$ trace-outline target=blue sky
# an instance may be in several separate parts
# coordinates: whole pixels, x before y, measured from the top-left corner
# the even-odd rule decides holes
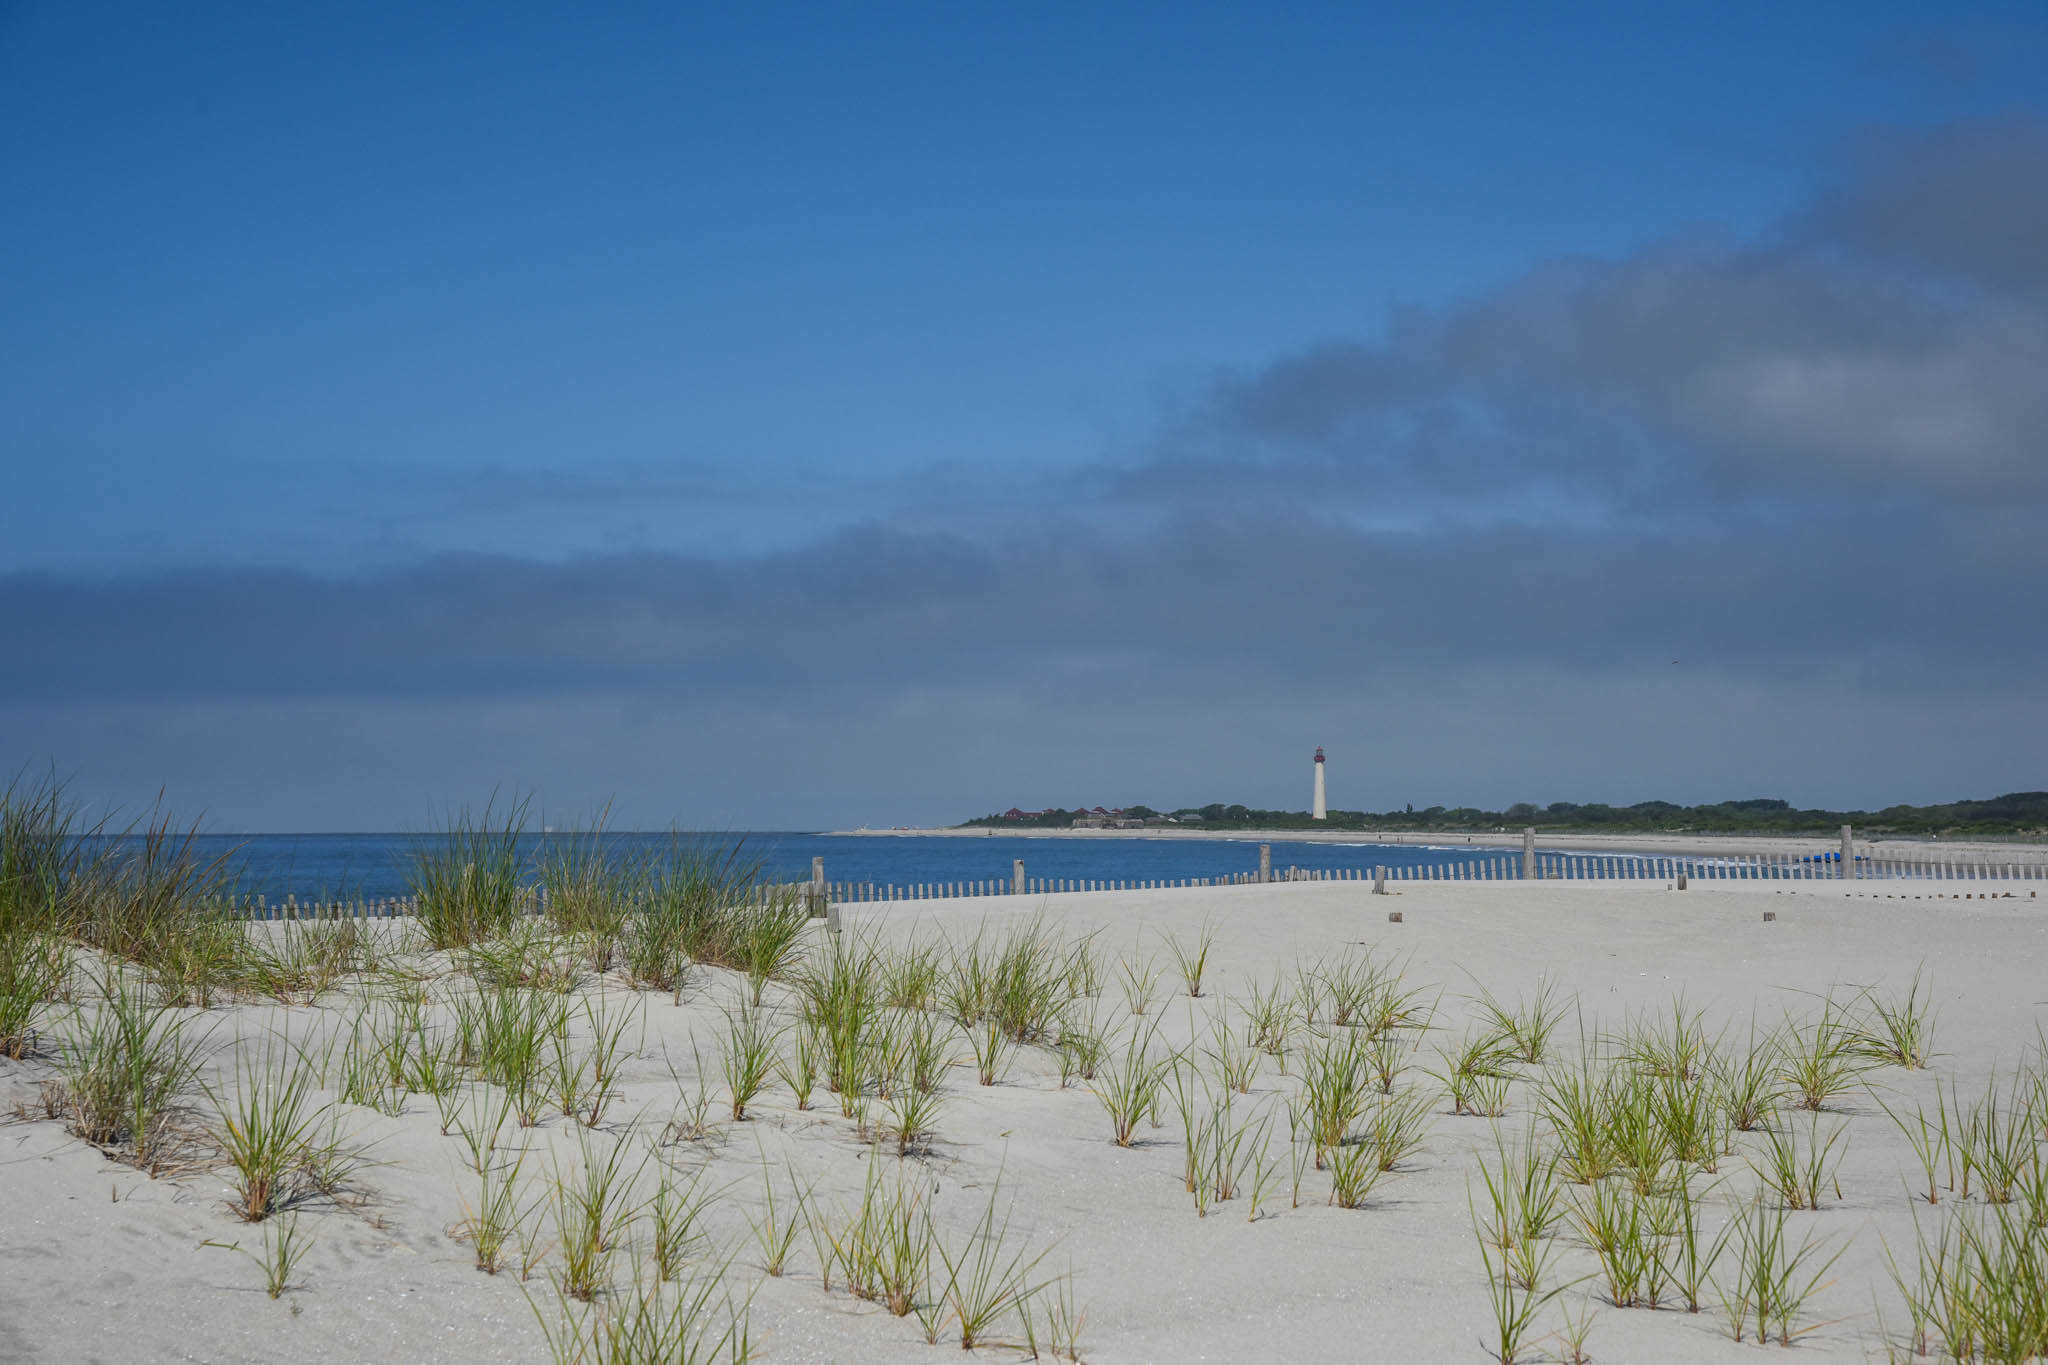
[[[0,690],[0,762],[56,765],[96,795],[133,802],[163,787],[229,828],[382,827],[509,785],[569,806],[614,797],[632,823],[889,824],[1069,799],[1303,804],[1300,753],[1327,744],[1337,805],[1771,795],[1846,806],[2041,787],[2042,558],[2048,217],[2047,26],[2037,6],[1431,7],[1088,6],[215,8],[0,6],[0,466],[0,629],[18,650]]]

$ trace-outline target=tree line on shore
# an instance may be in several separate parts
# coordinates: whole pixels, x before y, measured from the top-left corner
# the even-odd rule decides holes
[[[1781,799],[1758,798],[1689,806],[1657,800],[1622,806],[1557,802],[1542,806],[1520,802],[1498,811],[1467,807],[1405,807],[1384,812],[1329,810],[1327,820],[1316,821],[1307,812],[1261,809],[1223,802],[1162,812],[1139,803],[1114,812],[1130,819],[1202,829],[1323,829],[1371,831],[1484,832],[1532,827],[1553,832],[1741,833],[1789,834],[1831,832],[1844,823],[1856,826],[1859,833],[1931,836],[2048,834],[2048,790],[1922,806],[1898,804],[1877,810],[1800,809]],[[988,815],[963,822],[964,827],[1021,828],[1066,828],[1097,811],[1053,809]]]

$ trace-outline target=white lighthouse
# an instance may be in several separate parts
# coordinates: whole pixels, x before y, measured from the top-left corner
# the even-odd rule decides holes
[[[1315,752],[1313,766],[1314,775],[1313,792],[1312,818],[1316,820],[1327,820],[1325,770],[1325,756],[1322,747],[1318,746]]]

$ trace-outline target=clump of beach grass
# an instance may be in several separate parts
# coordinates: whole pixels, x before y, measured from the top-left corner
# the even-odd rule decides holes
[[[886,956],[882,964],[884,998],[889,1005],[898,1009],[921,1011],[931,1009],[938,1003],[944,967],[939,944],[917,943],[906,947],[904,951]]]
[[[761,1008],[743,1004],[738,1010],[727,1014],[727,1029],[720,1039],[721,1063],[730,1098],[731,1118],[736,1121],[746,1119],[746,1108],[764,1091],[778,1055],[779,1030]]]
[[[1786,1068],[1781,1060],[1782,1044],[1776,1032],[1759,1037],[1752,1019],[1746,1047],[1718,1058],[1715,1064],[1715,1079],[1727,1121],[1739,1132],[1754,1132],[1772,1123],[1784,1094]]]
[[[761,881],[762,862],[740,841],[722,844],[675,834],[666,848],[641,861],[622,950],[628,977],[638,985],[680,993],[687,969],[695,962],[746,973],[753,999],[757,1004],[767,981],[793,970],[808,912],[795,890],[767,888]]]
[[[0,794],[0,943],[13,943],[33,934],[58,932],[69,929],[82,872],[86,869],[88,838],[103,831],[104,823],[87,826],[76,803],[66,795],[63,783],[53,773],[32,781],[18,774]]]
[[[1076,952],[1088,949],[1068,949],[1044,923],[1034,920],[1013,927],[990,943],[985,925],[969,942],[953,950],[947,980],[941,992],[948,1013],[964,1028],[991,1019],[1017,1044],[1038,1043],[1053,1037],[1062,1008],[1074,997],[1071,980]]]
[[[828,1088],[839,1097],[843,1117],[852,1118],[866,1089],[871,1040],[881,1011],[884,986],[883,957],[873,945],[844,935],[833,939],[796,977],[802,1019],[799,1028],[814,1039]]]
[[[1494,1330],[1480,1342],[1490,1359],[1509,1365],[1525,1360],[1528,1339],[1543,1308],[1570,1288],[1570,1284],[1543,1286],[1552,1247],[1546,1240],[1517,1255],[1490,1243],[1482,1232],[1479,1236]]]
[[[295,1047],[274,1042],[259,1052],[239,1047],[235,1055],[235,1085],[232,1091],[207,1087],[217,1114],[216,1139],[236,1174],[235,1215],[249,1222],[261,1221],[300,1193],[293,1182],[314,1163],[315,1133],[325,1110],[313,1102],[316,1066]]]
[[[1916,1275],[1909,1280],[1893,1260],[1892,1272],[1914,1327],[1907,1348],[1912,1355],[1936,1355],[1956,1361],[2021,1362],[2048,1357],[2048,1225],[2004,1207],[1972,1210],[1959,1209],[1942,1219],[1932,1240],[1916,1219]]]
[[[1822,1138],[1819,1114],[1813,1115],[1804,1142],[1791,1122],[1766,1130],[1765,1161],[1750,1163],[1762,1182],[1791,1211],[1812,1211],[1820,1209],[1824,1189],[1832,1188],[1839,1201],[1840,1187],[1835,1173],[1846,1147],[1847,1124],[1837,1125]]]
[[[556,933],[576,943],[587,970],[601,974],[611,968],[631,914],[640,860],[625,851],[608,832],[609,806],[605,807],[588,826],[578,825],[548,833],[540,851],[537,870],[549,923]]]
[[[1126,957],[1118,960],[1119,983],[1122,989],[1128,1011],[1134,1016],[1143,1016],[1149,1009],[1159,973],[1156,960],[1149,956],[1134,962]]]
[[[651,1250],[656,1278],[667,1282],[678,1279],[687,1260],[709,1240],[705,1223],[711,1202],[718,1192],[705,1190],[703,1170],[686,1174],[663,1168],[648,1208],[651,1231]]]
[[[521,884],[526,862],[521,846],[528,820],[531,798],[516,798],[501,808],[495,795],[480,812],[465,807],[449,811],[436,829],[415,839],[406,879],[429,945],[440,950],[460,948],[507,932],[528,897]]]
[[[1487,1202],[1483,1212],[1474,1203],[1473,1210],[1483,1240],[1505,1257],[1512,1257],[1526,1290],[1534,1287],[1538,1264],[1533,1248],[1549,1240],[1568,1209],[1558,1179],[1558,1157],[1543,1147],[1533,1120],[1519,1143],[1512,1145],[1496,1126],[1494,1133],[1495,1159],[1490,1165],[1483,1157],[1478,1163]]]
[[[1150,1051],[1159,1027],[1156,1018],[1149,1026],[1133,1021],[1120,1054],[1102,1064],[1090,1088],[1111,1118],[1113,1142],[1119,1147],[1131,1147],[1135,1141],[1138,1122],[1153,1109],[1172,1059],[1154,1060]]]
[[[1050,1278],[1035,1278],[1051,1247],[1034,1252],[1015,1243],[1010,1234],[1011,1214],[1006,1208],[998,1218],[1001,1180],[992,1183],[987,1206],[963,1245],[937,1244],[946,1282],[941,1296],[951,1315],[962,1350],[972,1350],[993,1340],[1003,1322],[1015,1315],[1022,1321],[1039,1293],[1051,1282]]]
[[[1808,1029],[1789,1022],[1780,1037],[1779,1076],[1800,1109],[1819,1110],[1829,1101],[1853,1089],[1871,1062],[1859,1047],[1855,1029],[1846,1009],[1831,998],[1824,1000],[1821,1013]]]
[[[1575,1184],[1590,1185],[1603,1179],[1619,1165],[1607,1116],[1608,1107],[1606,1075],[1591,1048],[1583,1044],[1576,1063],[1552,1065],[1540,1078],[1538,1095],[1543,1115],[1559,1146],[1562,1172]]]
[[[1205,921],[1192,944],[1185,943],[1176,935],[1165,935],[1165,942],[1174,958],[1188,995],[1193,999],[1202,996],[1202,984],[1215,939],[1214,925]]]
[[[1904,995],[1867,992],[1868,1018],[1853,1027],[1853,1045],[1866,1057],[1881,1064],[1896,1065],[1910,1070],[1928,1067],[1932,1052],[1935,1013],[1929,1000],[1923,998],[1922,972],[1916,970]]]
[[[822,1214],[813,1219],[813,1232],[828,1290],[835,1267],[853,1296],[880,1304],[893,1316],[930,1315],[939,1305],[930,1279],[938,1241],[930,1209],[933,1187],[921,1179],[915,1182],[899,1167],[892,1182],[884,1180],[882,1161],[869,1161],[858,1212],[844,1217],[836,1226]]]
[[[1796,1325],[1843,1249],[1824,1256],[1822,1247],[1806,1237],[1795,1246],[1788,1235],[1788,1210],[1766,1199],[1757,1198],[1736,1209],[1733,1217],[1735,1266],[1727,1281],[1717,1285],[1732,1336],[1738,1343],[1751,1333],[1760,1345],[1775,1333],[1780,1345],[1789,1347],[1795,1338],[1813,1329]]]
[[[39,1025],[50,1004],[66,990],[73,968],[73,953],[65,941],[51,933],[24,931],[0,938],[0,1057],[21,1061],[39,1050]]]
[[[1305,1052],[1300,1065],[1301,1106],[1317,1170],[1323,1169],[1332,1154],[1344,1145],[1353,1123],[1365,1112],[1370,1088],[1369,1073],[1360,1045],[1354,1035],[1345,1030],[1320,1041]]]
[[[775,1179],[764,1153],[762,1163],[764,1198],[761,1212],[751,1222],[756,1243],[762,1254],[762,1269],[773,1278],[782,1276],[797,1235],[806,1225],[807,1209],[815,1187],[815,1181],[805,1182],[799,1176],[793,1163],[786,1168],[789,1180],[787,1197],[778,1196]]]
[[[724,1265],[715,1266],[689,1279],[643,1278],[637,1265],[625,1289],[592,1302],[580,1299],[557,1285],[552,1315],[530,1297],[528,1303],[540,1325],[555,1365],[740,1365],[752,1357],[749,1317],[752,1293],[735,1303],[728,1288]]]
[[[628,1165],[628,1144],[623,1138],[603,1140],[579,1129],[577,1165],[565,1175],[558,1165],[551,1182],[562,1288],[572,1297],[588,1303],[610,1285],[611,1257],[635,1214],[634,1185],[642,1165]]]
[[[154,1174],[170,1135],[170,1119],[197,1071],[199,1041],[174,1007],[146,1002],[124,972],[112,966],[102,976],[99,1004],[74,1020],[63,1041],[58,1106],[75,1136]]]
[[[1237,1111],[1237,1092],[1227,1084],[1212,1085],[1199,1069],[1183,1058],[1170,1063],[1167,1073],[1182,1126],[1185,1152],[1184,1185],[1193,1198],[1197,1215],[1206,1217],[1212,1205],[1237,1199],[1262,1158],[1271,1121],[1270,1114],[1253,1113],[1240,1120]]]
[[[1262,987],[1255,978],[1248,985],[1248,998],[1243,1006],[1247,1037],[1252,1046],[1284,1063],[1287,1045],[1293,1029],[1294,1015],[1292,1001],[1277,978],[1270,986]]]
[[[898,1156],[929,1151],[943,1099],[936,1088],[913,1083],[899,1083],[892,1086],[884,1101],[888,1115],[886,1130],[895,1143]]]
[[[1526,1065],[1540,1065],[1549,1055],[1553,1034],[1572,1009],[1572,1002],[1560,996],[1553,982],[1539,978],[1534,998],[1515,1007],[1505,1006],[1482,987],[1476,1003],[1491,1035],[1499,1039],[1516,1060]]]
[[[1014,1042],[999,1016],[991,1014],[965,1027],[965,1034],[974,1058],[979,1084],[985,1087],[996,1085]]]
[[[210,1240],[202,1243],[203,1247],[232,1251],[247,1257],[263,1272],[267,1295],[274,1301],[294,1286],[292,1280],[309,1246],[310,1238],[301,1237],[298,1214],[290,1214],[265,1226],[260,1253],[247,1250],[238,1243],[224,1243]]]
[[[1454,1114],[1493,1118],[1506,1114],[1509,1083],[1513,1080],[1517,1053],[1507,1036],[1485,1028],[1469,1035],[1457,1048],[1438,1051],[1444,1069],[1430,1072],[1443,1084],[1449,1096]]]
[[[520,1188],[519,1180],[527,1153],[522,1149],[507,1162],[499,1164],[485,1159],[477,1164],[480,1185],[478,1199],[472,1204],[465,1201],[465,1217],[455,1235],[471,1243],[476,1269],[491,1275],[498,1274],[504,1263],[505,1250],[516,1238],[522,1219],[518,1200]]]

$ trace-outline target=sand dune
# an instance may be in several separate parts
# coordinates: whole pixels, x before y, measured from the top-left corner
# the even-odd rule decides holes
[[[1784,1107],[1779,1124],[1842,1136],[1819,1210],[1789,1213],[1788,1227],[1839,1257],[1799,1319],[1798,1359],[1882,1360],[1877,1309],[1896,1335],[1907,1322],[1885,1255],[1911,1265],[1916,1226],[1986,1206],[1943,1188],[1939,1207],[1914,1200],[1919,1161],[1884,1107],[1908,1113],[1951,1088],[1965,1103],[2034,1065],[2048,1011],[2048,910],[2027,885],[1969,884],[1969,900],[1838,886],[1440,883],[1373,897],[1362,884],[1303,884],[846,908],[847,934],[895,946],[998,937],[1033,920],[1070,941],[1094,934],[1099,992],[1073,1007],[1114,1037],[1157,1026],[1155,1055],[1185,1049],[1191,1075],[1214,1076],[1217,1024],[1241,1038],[1253,996],[1321,963],[1379,961],[1432,1010],[1397,1084],[1427,1098],[1423,1140],[1352,1210],[1333,1206],[1331,1172],[1292,1169],[1287,1106],[1330,1019],[1296,1024],[1285,1074],[1265,1055],[1231,1122],[1263,1131],[1268,1160],[1256,1219],[1248,1190],[1199,1214],[1186,1185],[1182,1122],[1170,1097],[1123,1148],[1088,1081],[1062,1082],[1054,1049],[1020,1045],[986,1087],[954,1030],[930,1151],[905,1158],[865,1142],[822,1084],[807,1110],[775,1079],[735,1122],[717,1056],[744,979],[714,968],[695,971],[680,995],[632,992],[614,977],[587,979],[576,993],[630,1019],[616,1094],[593,1129],[553,1113],[531,1128],[506,1125],[501,1163],[523,1148],[520,1187],[535,1260],[523,1284],[516,1245],[498,1275],[480,1273],[465,1231],[481,1183],[431,1095],[402,1094],[392,1115],[338,1098],[343,1056],[366,984],[346,982],[311,1005],[241,1002],[187,1014],[206,1042],[203,1082],[232,1093],[235,1059],[280,1036],[328,1060],[317,1097],[366,1163],[334,1198],[307,1198],[296,1215],[310,1248],[281,1298],[267,1297],[258,1265],[209,1241],[259,1249],[266,1229],[234,1218],[232,1184],[202,1137],[213,1106],[193,1092],[186,1148],[155,1179],[102,1153],[35,1109],[55,1060],[0,1061],[0,1100],[16,1117],[0,1129],[0,1358],[11,1360],[547,1360],[565,1254],[545,1199],[554,1176],[574,1185],[586,1157],[624,1145],[634,1184],[599,1302],[618,1312],[638,1254],[644,1283],[656,1186],[699,1178],[704,1240],[687,1262],[745,1310],[755,1357],[794,1362],[956,1358],[959,1327],[936,1307],[940,1337],[822,1280],[819,1244],[798,1229],[782,1277],[767,1275],[756,1230],[771,1181],[786,1216],[795,1185],[809,1185],[818,1224],[844,1231],[870,1177],[929,1196],[940,1244],[963,1251],[992,1197],[1012,1247],[1045,1256],[1031,1278],[1063,1281],[1086,1361],[1479,1360],[1494,1323],[1473,1212],[1482,1160],[1496,1159],[1495,1121],[1451,1113],[1439,1056],[1480,1028],[1482,991],[1511,1008],[1547,984],[1571,1005],[1553,1040],[1553,1069],[1581,1056],[1581,1042],[1693,1014],[1732,1056],[1758,1028],[1812,1028],[1830,995],[1858,1019],[1919,980],[1935,1014],[1933,1067],[1875,1066],[1814,1116]],[[1529,1351],[1559,1355],[1565,1315],[1592,1314],[1587,1349],[1599,1361],[1748,1361],[1717,1301],[1702,1312],[1610,1306],[1583,1238],[1560,1224],[1543,1286],[1572,1285],[1538,1313]],[[1758,1187],[1764,1135],[1736,1132],[1699,1186],[1709,1235]],[[1540,1107],[1541,1065],[1515,1067],[1497,1131],[1518,1142]],[[1169,939],[1190,947],[1208,930],[1215,940],[1196,1000],[1176,972]],[[794,991],[771,981],[763,1006],[790,1048],[798,1015]],[[431,978],[428,1027],[448,1028],[464,977]],[[1147,1013],[1134,1018],[1124,985],[1150,961],[1159,975]],[[713,1125],[700,1137],[683,1130],[701,1093]],[[1041,1350],[1058,1287],[1036,1300]],[[1010,1314],[991,1336],[1020,1344],[1025,1327]],[[489,1109],[493,1088],[469,1083],[473,1116]],[[593,1029],[581,1016],[569,1036],[586,1048]]]

